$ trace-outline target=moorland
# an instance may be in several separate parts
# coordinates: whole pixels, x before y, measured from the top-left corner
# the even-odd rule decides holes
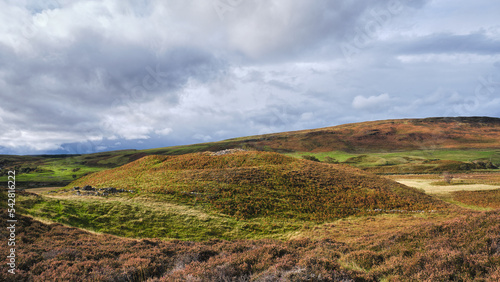
[[[8,183],[5,171],[16,170],[16,187],[26,188],[15,195],[18,220],[18,271],[15,277],[8,274],[5,265],[0,266],[0,279],[7,281],[42,281],[53,280],[86,281],[313,281],[499,281],[500,274],[500,119],[485,117],[458,117],[372,121],[324,128],[237,138],[216,142],[143,150],[127,150],[78,155],[0,156],[1,183]],[[0,193],[2,205],[7,202],[5,193]],[[8,252],[2,248],[1,255],[6,258]],[[8,236],[7,230],[1,230],[2,236]],[[8,214],[2,208],[2,218]]]

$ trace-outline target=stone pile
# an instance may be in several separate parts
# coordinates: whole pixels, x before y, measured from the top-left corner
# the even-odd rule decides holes
[[[245,152],[248,150],[240,149],[227,149],[223,150],[215,152],[211,152],[210,155],[215,156],[217,156],[229,154],[240,152]]]
[[[111,194],[122,193],[126,192],[131,193],[135,192],[133,190],[117,189],[114,187],[100,188],[96,188],[89,185],[87,185],[82,188],[77,186],[73,187],[72,191],[76,191],[76,195],[81,196],[107,196]]]

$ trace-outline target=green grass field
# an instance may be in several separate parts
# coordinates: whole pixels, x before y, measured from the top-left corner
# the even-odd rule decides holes
[[[16,180],[19,182],[69,182],[81,177],[87,174],[104,170],[107,168],[101,168],[91,167],[80,165],[72,165],[68,166],[53,164],[49,164],[38,167],[46,171],[38,173],[32,173],[16,174]],[[7,182],[7,176],[0,176],[0,182]]]
[[[464,162],[478,160],[489,161],[500,164],[500,150],[450,150],[441,149],[437,150],[419,150],[395,152],[379,153],[349,153],[341,151],[323,152],[300,152],[286,153],[285,155],[301,158],[304,155],[313,155],[323,162],[326,156],[336,159],[341,162],[344,162],[351,158],[357,157],[365,155],[372,158],[367,162],[361,162],[357,165],[373,165],[372,163],[377,160],[382,159],[388,163],[392,163],[396,164],[401,163],[407,163],[412,161],[416,162],[420,161],[437,159],[442,160],[451,160]]]
[[[7,183],[7,170],[16,170],[16,180],[19,182],[39,184],[41,187],[49,185],[52,183],[67,183],[91,173],[100,171],[120,166],[128,163],[144,156],[153,154],[164,155],[180,155],[194,152],[198,152],[219,147],[225,142],[217,142],[213,143],[198,144],[141,150],[123,150],[83,155],[52,155],[30,156],[0,156],[0,166],[3,161],[5,164],[2,170],[6,175],[0,175],[0,183]]]
[[[455,172],[462,171],[496,171],[499,169],[486,168],[475,165],[475,162],[491,163],[493,165],[500,166],[500,150],[441,150],[418,150],[397,152],[356,154],[339,151],[314,153],[315,152],[297,152],[285,154],[293,157],[302,158],[304,155],[313,156],[321,161],[325,161],[329,157],[341,162],[378,174],[397,174],[420,173],[441,173],[444,171],[451,171]]]
[[[228,240],[241,239],[253,239],[266,238],[285,239],[304,225],[313,223],[292,220],[272,220],[265,218],[259,218],[248,220],[239,220],[226,215],[206,212],[203,208],[172,203],[173,201],[166,195],[131,195],[115,196],[107,198],[97,197],[80,197],[68,195],[48,194],[40,196],[19,196],[18,202],[23,212],[37,218],[97,232],[132,238],[157,238],[169,240],[175,239],[197,241],[209,240],[215,238]]]

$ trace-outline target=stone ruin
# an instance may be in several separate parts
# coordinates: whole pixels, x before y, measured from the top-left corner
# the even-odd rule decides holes
[[[234,149],[227,149],[219,151],[213,152],[208,153],[212,156],[217,156],[229,154],[240,152],[247,152],[248,150],[236,148]]]
[[[76,191],[76,195],[81,196],[107,196],[112,194],[121,193],[134,193],[134,190],[117,189],[114,187],[100,188],[96,188],[89,185],[87,185],[83,187],[82,188],[77,186],[73,187],[72,191]]]

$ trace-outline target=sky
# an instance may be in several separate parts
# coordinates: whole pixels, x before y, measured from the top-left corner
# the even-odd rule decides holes
[[[105,0],[101,1],[61,0],[36,1],[0,0],[0,154],[80,154],[113,150],[154,148],[214,141],[243,136],[324,127],[371,120],[452,116],[500,116],[500,0],[381,0],[377,1],[289,0]]]

